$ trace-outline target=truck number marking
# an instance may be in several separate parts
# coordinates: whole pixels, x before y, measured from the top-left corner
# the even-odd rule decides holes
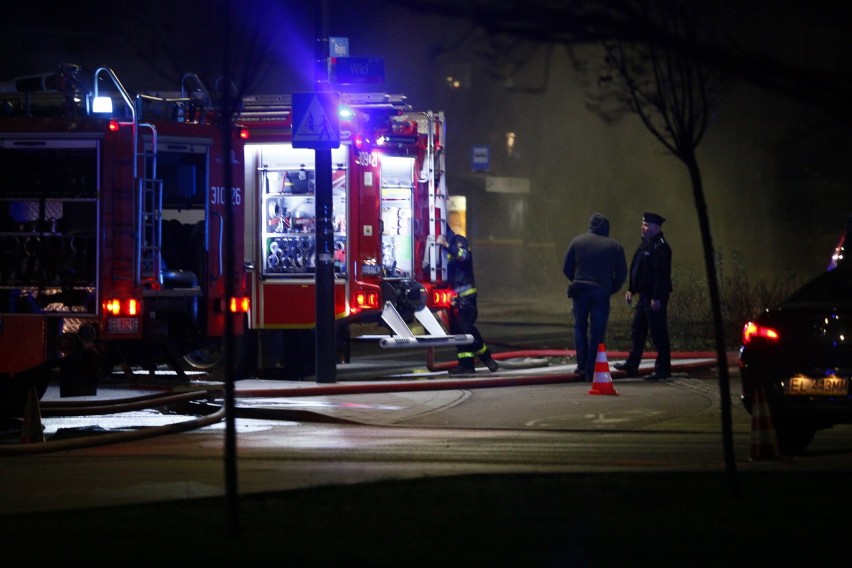
[[[219,186],[211,186],[210,201],[212,205],[226,205],[226,196],[227,192],[225,187]],[[242,203],[241,187],[232,187],[230,191],[231,206],[240,206]]]
[[[365,166],[376,167],[378,164],[378,156],[375,152],[359,151],[356,162],[358,165]]]

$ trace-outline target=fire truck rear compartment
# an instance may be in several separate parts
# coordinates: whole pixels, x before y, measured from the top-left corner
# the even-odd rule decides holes
[[[162,275],[164,288],[191,288],[199,286],[199,276],[205,272],[203,267],[205,230],[203,221],[199,221],[193,224],[183,223],[176,219],[169,219],[162,222]]]

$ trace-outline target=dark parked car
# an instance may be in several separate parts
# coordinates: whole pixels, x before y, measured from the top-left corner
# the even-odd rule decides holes
[[[742,400],[747,410],[751,412],[756,389],[763,388],[781,452],[788,454],[801,452],[810,444],[817,430],[843,423],[852,423],[852,396],[849,391],[852,380],[852,263],[842,261],[835,268],[820,275],[801,288],[778,306],[765,312],[744,327],[740,359]]]

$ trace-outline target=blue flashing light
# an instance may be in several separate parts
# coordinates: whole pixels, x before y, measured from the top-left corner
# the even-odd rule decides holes
[[[107,96],[98,96],[94,97],[92,105],[92,112],[99,114],[112,114],[113,110],[113,106],[111,98]]]

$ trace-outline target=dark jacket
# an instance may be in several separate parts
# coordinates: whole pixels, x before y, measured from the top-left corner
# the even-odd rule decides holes
[[[644,240],[635,253],[631,264],[630,279],[628,290],[633,293],[637,293],[641,295],[650,295],[651,299],[666,301],[672,289],[671,272],[672,252],[671,248],[661,232],[649,241]]]
[[[564,259],[563,272],[567,278],[573,282],[575,288],[602,287],[612,294],[616,293],[623,285],[627,276],[626,258],[623,247],[615,240],[609,237],[610,225],[608,219],[596,212],[590,219],[588,232],[574,238],[570,243]]]
[[[448,282],[455,291],[475,289],[475,283],[473,269],[473,257],[471,249],[467,239],[460,235],[450,233],[448,236],[448,246],[443,248],[447,252],[448,262]]]

